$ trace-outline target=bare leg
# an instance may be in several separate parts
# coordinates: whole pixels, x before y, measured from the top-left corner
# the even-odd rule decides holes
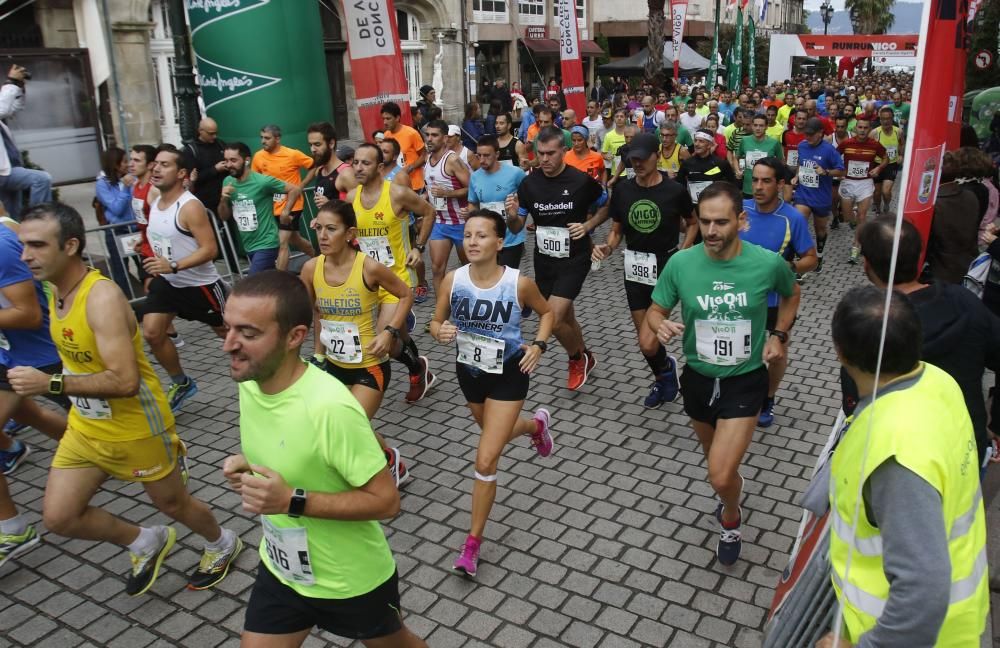
[[[441,283],[447,271],[447,266],[451,251],[453,246],[451,240],[447,239],[431,240],[429,246],[432,265],[432,278],[435,294],[436,296],[439,291]]]
[[[581,353],[584,349],[584,341],[582,331],[575,317],[573,302],[565,298],[553,296],[547,299],[554,315],[553,333],[562,346],[571,357]]]
[[[692,425],[702,444],[707,460],[709,481],[723,503],[722,519],[724,523],[733,523],[739,520],[739,499],[742,482],[739,473],[739,467],[751,440],[757,419],[756,415],[737,419],[719,419],[715,428],[707,423],[692,421]]]
[[[173,519],[183,524],[211,543],[220,539],[221,529],[214,515],[207,505],[190,495],[182,481],[179,466],[175,466],[174,470],[164,478],[157,481],[143,483],[144,488],[157,509]]]
[[[108,475],[96,467],[69,469],[51,468],[44,496],[43,515],[46,528],[53,533],[72,538],[109,542],[126,547],[137,539],[140,530],[138,526],[127,522],[99,508],[88,505],[90,501]]]
[[[176,314],[168,313],[146,313],[143,318],[142,323],[143,335],[157,360],[169,376],[176,376],[183,373],[176,347],[167,335],[167,330]]]
[[[293,232],[288,230],[278,229],[279,239],[279,250],[276,262],[276,269],[283,271],[287,271],[290,254],[289,246]]]

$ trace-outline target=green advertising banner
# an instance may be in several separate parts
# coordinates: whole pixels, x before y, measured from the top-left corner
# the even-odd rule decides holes
[[[264,124],[276,124],[282,128],[282,144],[308,152],[306,129],[314,121],[332,121],[332,107],[323,47],[323,39],[318,2],[296,0],[185,0],[198,72],[198,81],[208,115],[218,121],[220,138],[224,141],[242,141],[255,151],[259,148],[259,131]]]

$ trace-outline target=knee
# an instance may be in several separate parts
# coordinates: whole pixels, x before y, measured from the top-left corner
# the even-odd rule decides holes
[[[175,520],[180,519],[189,502],[190,497],[186,491],[182,490],[176,493],[172,493],[166,496],[157,499],[155,503],[157,507],[162,513]]]
[[[47,531],[66,537],[72,537],[78,515],[66,510],[56,510],[56,507],[45,506],[43,512],[43,521]]]
[[[739,487],[740,479],[735,470],[725,470],[715,467],[709,466],[708,473],[708,479],[713,488],[717,492],[722,492],[730,489]]]
[[[475,463],[475,470],[478,475],[487,476],[495,476],[497,472],[499,457],[499,453],[485,452],[480,451],[477,455]]]
[[[639,340],[640,351],[645,356],[654,356],[659,352],[660,344],[655,336],[640,335]]]
[[[40,170],[36,180],[36,184],[40,186],[46,187],[51,186],[52,182],[52,176],[48,172]]]
[[[166,332],[164,328],[157,325],[144,322],[143,325],[142,332],[144,340],[151,346],[160,346],[166,339]]]

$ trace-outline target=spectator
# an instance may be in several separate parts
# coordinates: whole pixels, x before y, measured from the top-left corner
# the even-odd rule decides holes
[[[95,190],[96,194],[95,201],[98,211],[98,221],[100,225],[111,225],[134,222],[134,215],[131,202],[132,198],[132,187],[137,179],[128,172],[128,159],[125,151],[117,147],[109,147],[103,155],[102,170],[96,180]],[[135,231],[136,228],[127,226],[104,229],[107,256],[106,261],[113,279],[127,297],[131,298],[133,294],[126,264],[119,250],[117,236]],[[140,268],[138,278],[143,279],[143,274]]]
[[[505,78],[499,77],[494,82],[494,86],[490,89],[489,98],[491,106],[494,101],[500,102],[500,110],[494,114],[499,114],[511,111],[513,108],[512,92],[505,87]]]
[[[546,101],[554,97],[558,98],[561,93],[561,87],[557,80],[554,76],[550,78],[545,93]]]
[[[26,69],[14,63],[9,70],[7,80],[0,89],[0,136],[3,140],[3,145],[0,149],[0,198],[9,216],[16,218],[20,215],[22,202],[22,191],[29,191],[28,206],[52,201],[51,176],[45,171],[25,168],[20,152],[15,144],[13,134],[4,121],[23,109],[25,101],[25,89]]]
[[[941,174],[941,183],[937,195],[928,243],[927,261],[932,278],[936,281],[960,283],[973,259],[978,256],[979,204],[976,195],[957,182],[960,172],[959,161],[954,152],[947,152],[944,156]]]
[[[462,132],[461,140],[464,146],[471,151],[475,153],[478,141],[486,132],[480,112],[480,104],[476,101],[472,101],[465,104],[464,119],[461,126]]]
[[[436,100],[436,91],[431,85],[423,85],[419,90],[421,97],[417,104],[417,108],[421,118],[420,123],[425,124],[432,120],[431,111],[435,106]]]
[[[491,100],[491,101],[489,110],[485,122],[485,133],[496,136],[496,128],[495,124],[497,116],[509,112],[503,109],[500,100],[496,99]]]

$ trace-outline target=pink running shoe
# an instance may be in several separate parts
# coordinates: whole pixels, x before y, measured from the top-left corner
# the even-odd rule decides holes
[[[549,430],[551,423],[551,416],[548,410],[544,408],[539,408],[535,413],[533,418],[536,423],[536,432],[531,435],[531,442],[540,457],[548,457],[554,449],[555,445],[551,434]]]
[[[466,540],[459,555],[454,564],[453,569],[457,571],[461,572],[470,577],[476,577],[478,560],[481,543],[481,539],[469,535]]]

